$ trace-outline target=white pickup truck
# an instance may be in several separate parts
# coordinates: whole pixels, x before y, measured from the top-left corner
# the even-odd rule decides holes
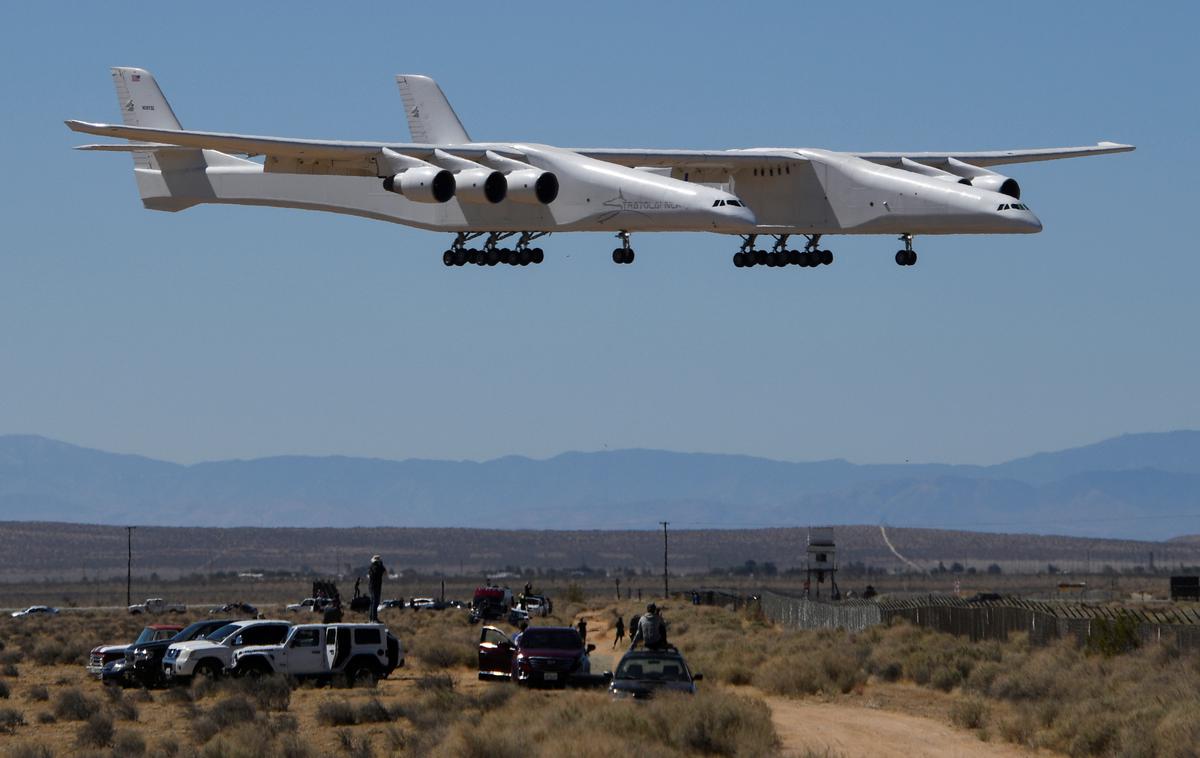
[[[256,676],[279,674],[299,679],[342,680],[349,686],[368,685],[391,674],[393,670],[405,664],[402,644],[384,625],[376,623],[338,623],[334,624],[304,624],[293,626],[287,637],[279,644],[247,646],[235,650],[228,671],[235,676]]]
[[[127,607],[130,614],[142,614],[185,613],[187,610],[187,605],[180,603],[172,603],[168,602],[162,598],[148,598],[142,603],[131,605]]]

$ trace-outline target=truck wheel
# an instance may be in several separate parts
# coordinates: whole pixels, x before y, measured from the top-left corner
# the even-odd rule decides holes
[[[204,660],[197,664],[195,671],[195,675],[210,680],[214,680],[219,678],[221,674],[221,668],[216,661],[210,660]]]
[[[346,682],[348,687],[365,687],[372,688],[376,686],[378,678],[375,668],[369,665],[360,663],[358,664],[352,664],[346,673]]]

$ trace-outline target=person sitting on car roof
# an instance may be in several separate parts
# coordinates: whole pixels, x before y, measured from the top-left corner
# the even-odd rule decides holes
[[[651,602],[647,606],[647,612],[639,619],[636,630],[631,638],[630,651],[640,642],[649,650],[662,650],[668,648],[666,623],[663,619],[655,603]]]

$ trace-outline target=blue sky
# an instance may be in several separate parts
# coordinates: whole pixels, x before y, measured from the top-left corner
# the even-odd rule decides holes
[[[183,461],[290,453],[456,458],[636,447],[743,453],[793,460],[992,462],[1123,433],[1200,426],[1199,260],[1191,221],[1197,213],[1197,5],[1186,3],[860,3],[850,4],[604,3],[359,5],[345,12],[323,3],[182,5],[25,3],[6,6],[0,32],[6,165],[0,188],[0,433],[37,433],[91,446]],[[75,152],[63,118],[118,121],[108,66],[139,65],[153,70],[185,127],[306,137],[408,139],[394,73],[426,73],[438,79],[473,137],[591,146],[709,147],[806,146],[839,149],[980,149],[1087,144],[1104,138],[1138,144],[1134,154],[1012,167],[1046,231],[1036,236],[918,238],[919,266],[898,268],[890,237],[829,238],[837,262],[821,269],[734,269],[734,239],[700,234],[635,236],[636,265],[613,266],[611,238],[598,234],[552,236],[542,267],[445,269],[439,259],[449,237],[361,219],[279,209],[202,207],[173,215],[142,210],[126,156]]]

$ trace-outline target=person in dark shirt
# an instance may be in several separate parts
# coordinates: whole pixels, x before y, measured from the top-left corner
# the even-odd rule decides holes
[[[624,641],[625,637],[625,629],[623,617],[618,614],[615,624],[615,636],[613,646],[614,649],[620,643]]]
[[[382,583],[386,571],[380,555],[374,555],[371,560],[368,575],[368,580],[371,603],[369,610],[369,620],[373,623],[378,623],[378,609],[382,596]]]

